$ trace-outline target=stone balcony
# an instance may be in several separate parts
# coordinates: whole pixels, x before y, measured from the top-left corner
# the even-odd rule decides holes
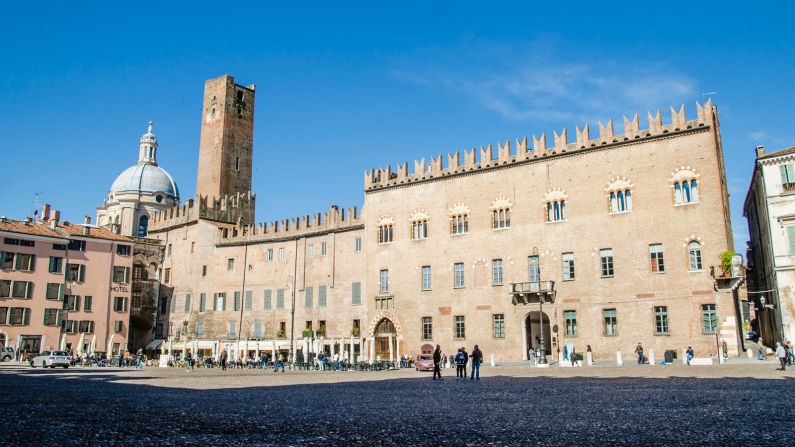
[[[513,305],[524,305],[538,303],[542,301],[549,303],[554,302],[556,292],[554,287],[556,282],[551,281],[526,282],[510,283],[510,293]]]

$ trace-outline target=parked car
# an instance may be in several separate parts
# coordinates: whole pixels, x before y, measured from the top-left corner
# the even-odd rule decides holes
[[[751,340],[756,341],[756,338],[757,340],[759,336],[756,331],[751,330],[746,333],[746,335],[745,339],[747,340]]]
[[[9,346],[4,346],[0,352],[0,360],[3,362],[9,362],[15,358],[15,355],[14,348]]]
[[[427,355],[423,354],[418,356],[415,362],[415,369],[418,371],[433,371],[434,367],[432,355]]]
[[[57,365],[66,369],[70,366],[70,358],[67,352],[61,351],[44,351],[30,361],[30,367],[35,367],[37,366],[55,368]]]

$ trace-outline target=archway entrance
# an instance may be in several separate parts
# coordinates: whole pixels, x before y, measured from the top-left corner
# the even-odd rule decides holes
[[[396,348],[395,344],[397,336],[397,332],[393,323],[393,322],[386,318],[384,318],[377,324],[373,334],[376,360],[379,359],[383,361],[394,361],[395,359]]]
[[[550,320],[547,314],[536,311],[528,312],[524,322],[525,330],[525,345],[526,347],[524,355],[527,359],[528,350],[532,349],[536,351],[542,347],[541,342],[543,337],[543,346],[547,355],[551,355],[551,343],[552,339],[551,334]]]

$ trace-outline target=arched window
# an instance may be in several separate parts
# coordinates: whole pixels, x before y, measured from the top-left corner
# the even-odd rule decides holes
[[[559,189],[554,190],[550,190],[545,197],[546,217],[547,222],[556,222],[565,221],[567,218],[567,197],[564,192]]]
[[[468,215],[470,211],[468,207],[462,203],[458,203],[450,209],[450,235],[460,235],[468,233]]]
[[[389,216],[382,216],[379,222],[378,227],[378,244],[384,244],[393,242],[393,238],[394,234],[393,232],[394,220]]]
[[[511,202],[505,197],[499,197],[493,201],[491,207],[491,217],[492,229],[500,229],[511,228],[510,214]]]
[[[698,175],[689,167],[683,167],[678,169],[670,180],[673,184],[674,196],[675,205],[681,205],[699,202],[699,187],[697,179]]]
[[[148,220],[149,220],[148,216],[142,216],[139,218],[138,235],[140,237],[144,237],[147,235],[148,227]]]
[[[632,191],[633,185],[626,178],[622,177],[620,178],[615,178],[610,180],[605,190],[609,192],[608,197],[609,213],[623,213],[632,211]]]
[[[698,241],[692,241],[688,243],[689,265],[689,271],[699,271],[703,270],[702,258],[701,245]]]
[[[410,234],[412,240],[422,240],[428,238],[428,215],[422,210],[416,210],[411,217],[411,236]]]

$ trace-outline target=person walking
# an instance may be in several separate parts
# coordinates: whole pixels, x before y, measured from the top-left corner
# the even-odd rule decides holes
[[[576,353],[573,345],[570,352],[569,353],[569,357],[573,368],[576,365],[578,367],[580,366],[576,357]]]
[[[636,353],[638,357],[637,361],[638,365],[639,365],[643,364],[644,358],[644,351],[642,346],[640,342],[639,342],[636,347],[634,352]]]
[[[280,368],[283,373],[284,373],[284,358],[283,354],[279,353],[277,357],[274,366],[274,372],[278,372]]]
[[[690,348],[690,345],[686,351],[687,366],[688,365],[690,365],[692,360],[694,357],[694,352],[691,346]]]
[[[563,360],[566,361],[570,360],[569,358],[569,354],[568,347],[565,345],[564,344],[563,351]]]
[[[534,350],[530,348],[529,353],[529,358],[531,368],[536,366],[536,355]]]
[[[437,376],[439,380],[443,380],[441,375],[440,368],[440,364],[442,360],[441,354],[441,350],[439,345],[437,345],[435,350],[433,354],[433,362],[434,366],[433,373],[433,380],[437,380]]]
[[[143,353],[142,349],[139,348],[139,349],[136,354],[136,370],[142,370],[143,368]]]
[[[220,359],[222,370],[226,370],[227,366],[228,353],[225,349],[221,354]]]
[[[785,349],[783,345],[777,341],[775,354],[780,362],[781,368],[776,369],[778,370],[785,371],[786,369],[787,354]]]
[[[185,357],[186,371],[187,372],[188,372],[192,371],[193,367],[192,363],[193,361],[192,356],[190,352],[187,352]]]
[[[465,380],[467,377],[467,365],[469,361],[469,356],[467,352],[466,351],[465,347],[461,347],[461,351],[463,356],[463,371],[462,380]]]
[[[472,370],[470,380],[479,380],[479,370],[483,359],[483,355],[480,350],[478,345],[475,345],[470,357],[472,360]]]
[[[464,355],[461,348],[459,348],[454,358],[456,366],[456,380],[464,380]]]
[[[446,354],[442,356],[441,361],[442,368],[446,368],[448,360]]]

